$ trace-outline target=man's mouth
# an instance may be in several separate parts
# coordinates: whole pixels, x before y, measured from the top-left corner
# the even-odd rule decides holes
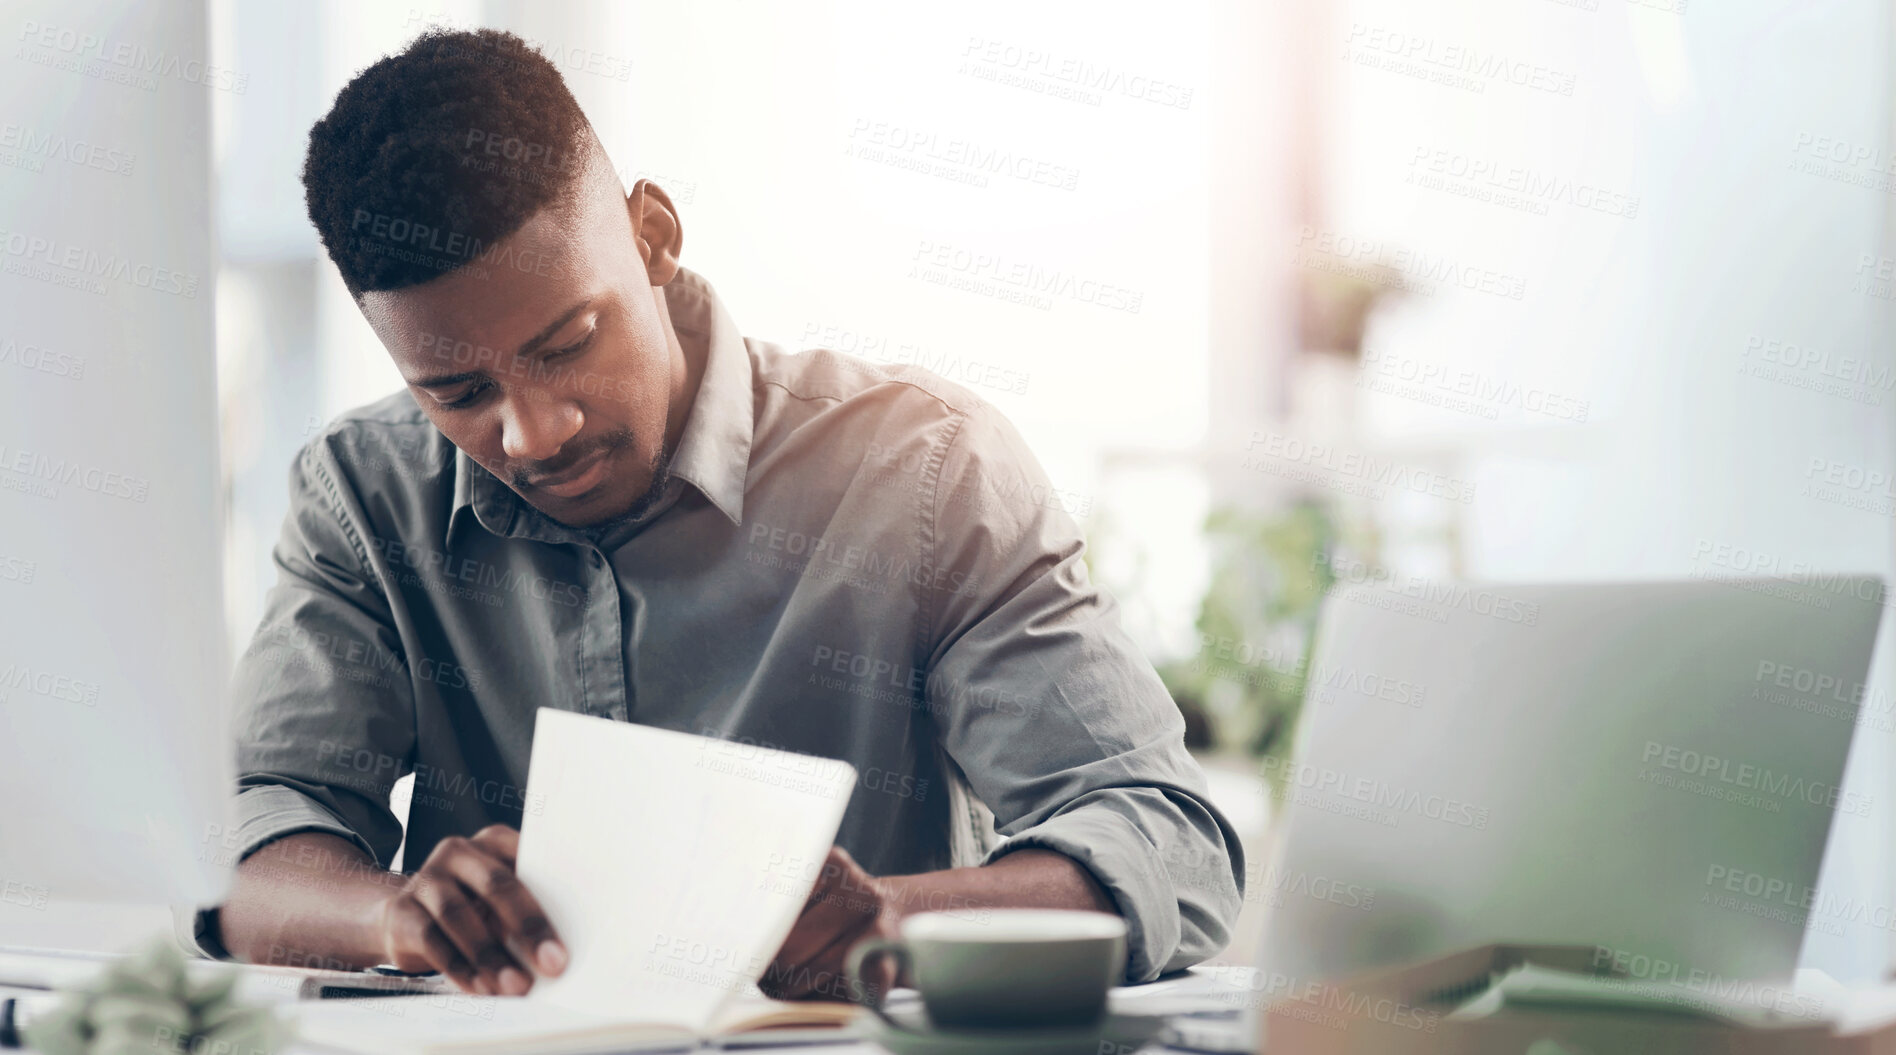
[[[588,493],[605,479],[610,465],[613,448],[602,448],[583,457],[572,465],[555,473],[548,474],[532,480],[529,484],[531,488],[560,498],[573,499]]]

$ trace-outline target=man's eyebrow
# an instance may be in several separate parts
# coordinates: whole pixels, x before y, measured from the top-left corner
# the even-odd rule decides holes
[[[549,339],[582,311],[593,303],[590,298],[563,311],[560,316],[523,344],[516,354],[522,356],[529,354]],[[445,386],[476,379],[484,375],[477,371],[430,376],[408,382],[411,386],[424,388]]]
[[[569,308],[541,331],[522,345],[516,354],[520,356],[525,356],[549,339],[579,313],[591,305],[590,298]]]
[[[412,386],[425,388],[442,387],[476,379],[482,376],[477,372],[462,372],[451,374],[431,376],[407,382]]]

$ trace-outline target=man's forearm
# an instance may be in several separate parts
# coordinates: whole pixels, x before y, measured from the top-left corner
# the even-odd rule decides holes
[[[352,969],[385,963],[378,920],[384,904],[400,887],[403,877],[384,870],[354,843],[329,833],[302,832],[271,842],[239,864],[231,892],[219,911],[221,940],[227,951],[243,962]]]
[[[1047,908],[1092,910],[1118,914],[1112,899],[1085,868],[1064,854],[1044,849],[1023,849],[1006,855],[986,866],[958,868],[907,876],[884,877],[875,881],[882,890],[885,910],[898,918],[923,911],[949,911],[984,908]]]

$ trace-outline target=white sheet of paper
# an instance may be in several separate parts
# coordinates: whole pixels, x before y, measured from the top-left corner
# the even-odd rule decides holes
[[[786,938],[809,895],[856,782],[848,763],[541,707],[537,716],[516,872],[545,908],[572,957],[562,977],[538,981],[532,997],[620,1020],[674,1023],[702,1032],[725,1001],[757,979]]]

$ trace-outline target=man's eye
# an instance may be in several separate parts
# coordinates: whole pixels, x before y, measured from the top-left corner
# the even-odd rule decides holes
[[[442,407],[448,409],[460,409],[471,405],[491,386],[485,380],[470,385],[468,389],[455,399],[451,401],[443,401],[438,404]]]
[[[589,332],[574,344],[550,352],[545,358],[549,359],[560,358],[583,351],[590,343],[597,331],[595,330]]]

